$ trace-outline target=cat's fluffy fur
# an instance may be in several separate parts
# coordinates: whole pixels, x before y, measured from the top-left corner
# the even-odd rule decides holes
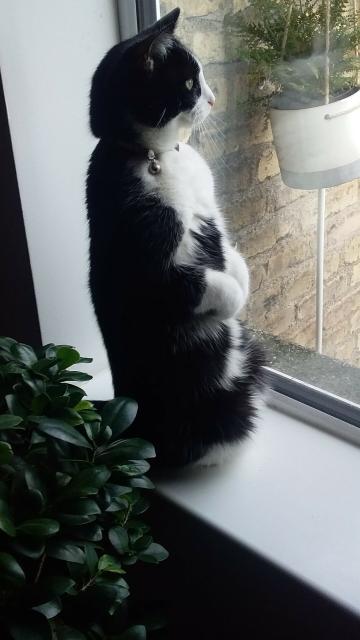
[[[164,465],[182,465],[202,460],[208,464],[218,461],[228,447],[239,441],[252,427],[255,410],[255,399],[263,385],[263,354],[236,318],[248,295],[249,277],[244,260],[231,245],[222,216],[215,199],[212,173],[203,158],[188,144],[180,144],[179,151],[175,149],[181,127],[189,126],[205,118],[214,102],[214,97],[206,82],[199,62],[173,35],[179,11],[175,10],[147,31],[115,47],[107,54],[95,73],[92,85],[90,115],[92,131],[100,140],[91,158],[88,175],[87,198],[90,229],[90,285],[93,302],[111,365],[115,394],[132,396],[139,402],[139,412],[132,431],[155,443],[158,462]],[[160,175],[149,174],[145,149],[154,149],[161,163]]]

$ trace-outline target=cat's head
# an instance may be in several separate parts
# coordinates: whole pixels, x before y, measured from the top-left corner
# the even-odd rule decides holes
[[[215,99],[205,80],[201,65],[194,55],[175,37],[174,33],[180,10],[175,9],[148,29],[134,37],[113,47],[106,55],[95,72],[92,83],[90,109],[90,122],[92,131],[96,137],[130,140],[136,137],[141,139],[142,133],[154,130],[161,132],[165,129],[175,135],[177,128],[193,126],[205,119],[213,106]]]

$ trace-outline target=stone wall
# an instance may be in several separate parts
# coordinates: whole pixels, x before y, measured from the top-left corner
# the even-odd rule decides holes
[[[197,140],[197,145],[211,164],[216,176],[218,194],[235,242],[248,261],[252,279],[252,291],[245,318],[248,325],[312,349],[315,345],[315,265],[317,210],[317,193],[287,188],[282,182],[276,155],[272,142],[271,126],[259,115],[251,115],[247,106],[247,90],[246,71],[242,63],[233,58],[234,47],[229,46],[229,35],[223,32],[224,15],[242,9],[247,3],[243,0],[162,0],[162,14],[179,5],[182,11],[178,33],[203,62],[206,79],[217,97],[214,118],[207,120],[208,136],[201,134]],[[360,201],[359,182],[355,181],[329,190],[327,194],[325,279],[324,352],[328,355],[360,366]]]

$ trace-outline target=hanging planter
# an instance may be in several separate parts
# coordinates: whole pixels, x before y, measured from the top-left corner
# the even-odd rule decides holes
[[[286,185],[295,188],[308,190],[334,186],[360,177],[360,90],[357,89],[349,95],[332,103],[309,108],[289,109],[271,108],[270,116],[275,146],[279,162],[282,179]]]
[[[283,180],[290,187],[302,189],[315,189],[333,186],[360,177],[360,108],[359,57],[360,31],[356,0],[321,0],[314,2],[291,0],[249,0],[247,8],[228,19],[227,23],[233,32],[239,35],[241,58],[249,63],[248,72],[250,99],[254,101],[254,106],[264,104],[265,113],[270,116],[274,140]]]

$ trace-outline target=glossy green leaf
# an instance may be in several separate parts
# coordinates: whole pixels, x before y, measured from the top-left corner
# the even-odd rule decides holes
[[[60,370],[66,369],[66,368],[78,363],[80,358],[80,354],[77,350],[70,346],[65,345],[61,345],[56,347],[56,356],[59,361],[58,366]]]
[[[52,635],[51,628],[48,621],[43,615],[36,611],[24,611],[14,620],[10,621],[9,626],[12,638],[15,640],[52,640]]]
[[[149,533],[150,527],[146,524],[140,520],[132,519],[127,522],[127,528],[129,536],[130,541],[132,545],[138,541],[136,540],[143,539]],[[152,542],[152,540],[148,543]]]
[[[128,536],[130,537],[132,549],[138,553],[142,552],[148,549],[149,547],[153,542],[153,537],[150,535],[145,535],[141,536],[136,539],[133,539],[137,537],[133,535]]]
[[[58,412],[56,417],[61,420],[72,426],[77,426],[82,425],[84,421],[81,415],[76,411],[73,408],[65,407]]]
[[[62,610],[62,604],[60,599],[61,598],[57,597],[53,599],[37,606],[33,607],[33,610],[40,613],[48,619],[51,619],[57,616]]]
[[[144,477],[136,477],[130,478],[129,482],[130,486],[137,488],[146,489],[154,489],[154,485],[152,481],[147,477],[143,476]]]
[[[155,457],[155,450],[152,444],[140,438],[119,440],[112,443],[96,454],[96,460],[99,462],[109,464],[114,464],[131,459],[142,459]]]
[[[5,351],[10,351],[12,346],[16,344],[16,340],[15,340],[12,338],[4,336],[0,336],[0,348],[7,350]]]
[[[156,543],[152,543],[146,550],[142,551],[139,555],[139,559],[145,562],[150,563],[156,564],[168,558],[169,554],[165,548],[160,545]]]
[[[39,377],[37,377],[33,374],[26,370],[22,372],[22,378],[26,385],[31,389],[35,396],[43,395],[46,391],[46,385],[43,379]]]
[[[37,473],[34,468],[28,467],[25,471],[25,480],[28,488],[32,493],[37,495],[38,498],[43,506],[45,505],[46,495],[46,489],[43,483],[40,479]]]
[[[11,414],[25,418],[27,414],[27,410],[26,409],[21,403],[18,396],[15,394],[7,394],[5,397],[6,402],[8,409]]]
[[[127,476],[137,476],[145,474],[150,468],[150,464],[145,460],[130,460],[125,464],[116,466],[116,470],[120,471],[122,473]]]
[[[10,444],[6,442],[0,441],[0,465],[5,465],[10,463],[13,457],[13,452],[12,448]]]
[[[18,425],[20,425],[23,421],[22,417],[9,414],[4,414],[0,415],[0,429],[8,430],[13,429],[21,429],[25,428],[23,426],[19,427]]]
[[[70,514],[58,512],[57,517],[60,522],[65,525],[72,526],[80,526],[94,522],[96,519],[96,515],[86,515]]]
[[[11,353],[15,359],[20,361],[27,366],[31,367],[38,359],[34,350],[31,346],[24,344],[20,343],[16,343],[11,346]]]
[[[97,494],[99,489],[104,485],[111,476],[111,472],[104,466],[97,465],[83,470],[77,474],[69,484],[68,484],[64,493],[64,497],[71,496],[85,496],[93,494]]]
[[[106,490],[112,498],[113,497],[118,497],[131,493],[132,489],[129,487],[116,484],[112,483],[107,483],[106,486]]]
[[[11,519],[8,503],[4,499],[0,499],[0,529],[8,535],[15,538],[16,530],[12,518]]]
[[[128,629],[118,637],[118,640],[146,640],[147,636],[146,630],[145,626],[141,625],[137,625],[133,626]]]
[[[122,568],[120,563],[115,557],[105,554],[100,557],[98,564],[98,570],[101,572],[111,572],[115,573],[122,574],[126,573]]]
[[[79,498],[79,499],[68,501],[62,504],[62,508],[66,513],[80,515],[90,515],[102,513],[96,501],[92,499],[86,498]]]
[[[134,516],[136,515],[140,515],[146,511],[149,507],[149,502],[142,496],[140,496],[137,500],[135,504],[133,505],[132,512]]]
[[[5,365],[1,367],[1,370],[4,375],[13,374],[22,374],[25,368],[25,365],[24,365],[10,361]],[[0,360],[3,354],[0,353]]]
[[[77,411],[90,410],[94,409],[94,406],[91,402],[87,400],[82,400],[73,408]]]
[[[36,519],[28,520],[24,522],[17,526],[17,531],[20,533],[37,537],[46,537],[54,535],[59,531],[60,527],[59,522],[53,519],[45,518],[38,518]]]
[[[80,416],[84,422],[93,422],[98,421],[102,418],[101,417],[95,410],[83,410],[80,412]]]
[[[118,552],[119,554],[123,554],[127,552],[129,547],[129,543],[128,534],[126,530],[123,527],[118,526],[112,527],[109,531],[108,536],[110,541],[113,546]]]
[[[69,562],[73,563],[84,564],[85,560],[85,556],[83,550],[79,547],[75,545],[69,543],[54,541],[48,543],[46,551],[48,556]]]
[[[50,576],[42,579],[38,586],[41,592],[48,594],[52,598],[55,596],[61,596],[66,593],[72,590],[76,583],[73,579],[63,576]]]
[[[102,540],[103,536],[101,527],[94,522],[93,523],[82,526],[78,529],[72,532],[72,537],[80,538],[81,540],[94,542],[98,542]]]
[[[16,587],[20,587],[24,584],[25,580],[25,575],[23,569],[14,557],[8,553],[0,552],[0,582],[8,583]]]
[[[48,370],[52,369],[57,362],[57,358],[55,357],[51,357],[53,358],[42,358],[40,359],[31,366],[32,370],[39,373],[52,373]]]
[[[66,370],[61,373],[57,378],[60,381],[87,381],[92,379],[92,376],[88,374],[82,372],[76,371],[70,371]]]
[[[70,406],[74,407],[86,394],[85,390],[81,388],[71,384],[66,384],[69,395],[70,401]]]
[[[106,403],[106,404],[102,411],[102,416],[103,424],[111,427],[112,431],[112,437],[116,438],[132,424],[136,416],[138,409],[138,403],[128,398],[116,398]]]
[[[91,448],[90,444],[81,433],[73,427],[66,423],[60,420],[49,418],[45,418],[38,424],[37,428],[40,432],[57,439],[86,448]]]
[[[85,548],[85,557],[90,576],[92,577],[96,574],[98,566],[98,556],[94,548],[90,545],[86,545]]]
[[[128,586],[124,580],[113,582],[109,579],[104,579],[105,574],[100,574],[100,577],[96,579],[95,585],[92,589],[94,597],[100,609],[105,609],[112,615],[118,607],[129,595],[129,591]]]

